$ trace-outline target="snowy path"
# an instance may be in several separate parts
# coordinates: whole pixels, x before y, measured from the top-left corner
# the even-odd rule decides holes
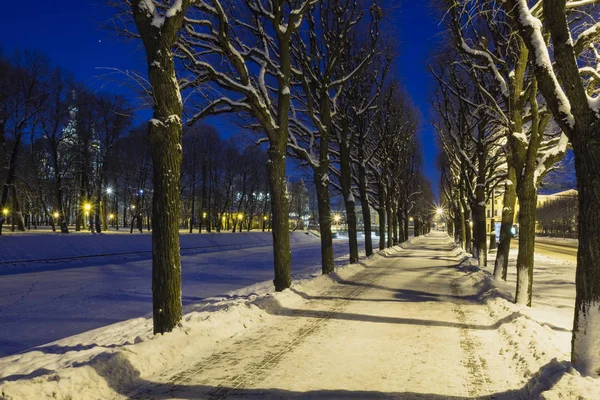
[[[317,295],[297,292],[307,300],[298,308],[279,308],[273,322],[253,332],[222,342],[216,353],[177,373],[170,372],[145,384],[135,392],[126,394],[136,399],[299,398],[407,398],[441,399],[476,398],[519,398],[523,381],[512,368],[513,362],[500,356],[500,338],[496,328],[503,322],[494,320],[487,309],[479,302],[474,288],[464,284],[465,273],[451,267],[457,264],[453,247],[444,236],[434,235],[416,240],[402,251],[393,253],[350,278]]]

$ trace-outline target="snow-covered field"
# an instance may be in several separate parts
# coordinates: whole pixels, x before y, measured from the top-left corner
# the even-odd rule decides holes
[[[497,286],[487,271],[480,270],[439,233],[382,253],[360,264],[340,268],[330,277],[308,275],[294,281],[293,289],[274,294],[268,281],[188,304],[182,325],[169,335],[153,337],[150,318],[137,318],[57,341],[25,353],[0,359],[0,392],[5,399],[148,398],[203,398],[201,393],[236,398],[413,398],[436,399],[485,398],[600,399],[600,380],[581,376],[569,364],[570,326],[572,322],[574,264],[536,255],[535,298],[532,310],[511,304],[515,276]]]
[[[0,314],[0,356],[5,356],[66,337],[121,321],[144,316],[151,311],[151,253],[130,254],[151,250],[150,234],[132,235],[42,235],[22,234],[4,237],[0,241]],[[184,306],[192,305],[208,297],[224,294],[228,292],[272,279],[272,233],[257,233],[181,235]],[[291,234],[292,246],[293,273],[301,274],[318,270],[320,261],[319,238],[314,235],[299,232]],[[131,253],[126,255],[81,259],[20,263],[10,263],[9,260],[20,260],[63,257],[73,257],[115,253]],[[336,240],[334,244],[335,255],[341,264],[348,251],[348,241]]]

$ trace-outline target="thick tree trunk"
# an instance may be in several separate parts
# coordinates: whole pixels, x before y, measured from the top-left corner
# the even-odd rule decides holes
[[[169,121],[171,115],[181,115],[180,107],[173,91],[172,70],[172,60],[166,57],[160,61],[160,65],[170,66],[171,74],[164,74],[156,71],[160,68],[150,68],[156,102],[153,116],[158,121],[149,124],[149,135],[153,166],[153,182],[154,192],[152,204],[152,258],[153,262],[152,275],[153,309],[154,333],[163,333],[172,331],[182,318],[181,282],[181,270],[179,236],[180,205],[179,182],[182,157],[181,145],[182,141],[182,127],[179,121]],[[170,87],[171,90],[159,91],[162,87]],[[162,49],[166,54],[170,54],[170,49]]]
[[[271,141],[268,151],[269,160],[267,168],[271,192],[272,222],[273,248],[274,254],[274,283],[276,291],[283,291],[291,286],[291,259],[289,225],[289,209],[286,184],[286,165],[285,161],[286,147],[287,142],[283,139],[282,143]],[[207,229],[210,229],[208,224]]]
[[[391,248],[393,245],[393,205],[391,201],[390,202],[390,197],[388,196],[386,212],[387,226],[387,248]]]
[[[459,244],[462,249],[465,249],[465,230],[464,225],[465,221],[464,218],[464,214],[462,210],[462,206],[458,203],[456,209],[457,211],[455,225],[455,241]]]
[[[476,188],[476,211],[474,214],[474,220],[476,235],[475,247],[474,252],[478,261],[479,267],[487,267],[487,240],[486,217],[485,213],[486,209],[485,196],[485,188],[481,181]]]
[[[324,274],[329,274],[334,272],[334,263],[332,243],[331,220],[331,214],[329,194],[329,179],[326,168],[322,165],[315,169],[314,181],[317,194],[319,215],[319,220],[321,240],[322,272]]]
[[[578,233],[579,241],[577,257],[576,284],[576,297],[572,344],[572,361],[579,370],[588,375],[600,376],[600,340],[598,340],[598,326],[600,319],[600,265],[600,200],[600,144],[591,134],[598,135],[599,129],[597,121],[594,134],[594,126],[590,126],[589,132],[578,132],[579,136],[575,135],[573,141],[575,156],[575,166],[577,178],[579,214],[578,219]]]
[[[406,207],[403,212],[404,212],[403,221],[404,230],[404,234],[405,240],[409,240],[409,215],[408,210]]]
[[[378,182],[378,197],[380,202],[378,211],[379,219],[379,232],[380,236],[379,241],[379,250],[384,250],[386,247],[386,194],[385,187],[382,181]]]
[[[537,200],[537,192],[533,183],[527,180],[529,182],[523,182],[523,187],[519,187],[519,203],[520,207],[519,216],[519,248],[517,260],[517,281],[515,303],[531,306],[532,296],[533,273],[534,261],[535,239],[536,210]]]
[[[404,225],[403,221],[404,213],[401,207],[398,206],[396,212],[396,216],[398,223],[398,242],[401,243],[405,242],[408,239],[405,237],[404,230]]]
[[[464,224],[465,238],[465,251],[474,255],[472,246],[473,244],[472,239],[472,235],[473,221],[469,218],[472,217],[472,212],[465,199],[462,195],[463,194],[461,190],[461,200],[462,206],[464,211],[463,212],[465,220]]]
[[[398,231],[399,225],[398,220],[398,216],[397,207],[398,209],[397,201],[395,201],[392,208],[392,218],[393,224],[392,222],[393,234],[393,239],[392,241],[394,246],[398,245],[399,241],[399,236]]]
[[[340,145],[340,167],[341,177],[340,181],[346,212],[346,220],[348,229],[349,243],[349,259],[350,263],[354,263],[358,262],[359,257],[358,253],[357,224],[355,206],[355,199],[352,193],[352,177],[350,161],[350,151],[343,139]],[[347,137],[347,135],[344,131],[341,136]]]
[[[508,178],[503,198],[503,205],[500,235],[494,269],[494,277],[497,279],[507,280],[507,275],[510,247],[512,236],[512,232],[516,200],[516,187],[513,182],[516,182],[516,173],[514,168],[509,165],[508,168]]]
[[[385,208],[381,208],[378,210],[379,220],[379,250],[384,250],[386,247],[386,212]]]
[[[180,204],[180,175],[182,159],[182,127],[180,118],[182,111],[182,105],[179,99],[179,89],[176,78],[170,45],[162,43],[156,48],[147,48],[150,81],[152,85],[154,102],[153,117],[149,125],[149,137],[153,166],[152,231],[152,281],[154,333],[163,333],[172,331],[180,321],[182,316],[180,244],[179,239]],[[138,204],[137,210],[139,223],[141,218]]]
[[[367,257],[373,255],[373,246],[371,234],[371,222],[372,224],[371,218],[370,205],[368,199],[366,177],[366,168],[361,162],[359,165],[359,189],[362,212],[365,238],[365,251]]]

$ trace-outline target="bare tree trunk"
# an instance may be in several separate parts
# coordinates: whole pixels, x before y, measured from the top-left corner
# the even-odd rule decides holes
[[[507,280],[507,274],[510,248],[516,201],[516,188],[513,182],[516,182],[516,172],[513,166],[512,168],[510,163],[508,163],[508,178],[503,198],[503,205],[500,235],[500,241],[498,245],[497,254],[494,269],[494,277],[498,279],[502,278],[503,280]]]
[[[404,234],[405,240],[409,240],[409,216],[408,209],[406,209],[403,211],[404,213],[403,221],[404,225]]]
[[[342,133],[342,139],[340,145],[340,167],[341,177],[340,181],[346,212],[346,219],[348,228],[349,242],[349,259],[350,263],[357,263],[359,258],[358,253],[357,224],[355,206],[355,199],[352,193],[352,177],[350,159],[350,150],[346,142],[347,136],[346,129]]]
[[[476,211],[474,214],[474,220],[476,235],[474,254],[478,261],[479,268],[487,266],[487,240],[486,217],[485,213],[486,209],[485,194],[485,188],[484,184],[485,180],[485,176],[479,176],[478,183],[476,190]],[[485,174],[485,170],[482,170]],[[481,171],[479,175],[482,175]]]
[[[379,250],[384,250],[386,247],[386,200],[385,187],[382,181],[378,182],[378,192],[379,202],[380,202],[378,211],[379,217],[379,231],[380,235],[379,246]]]
[[[143,41],[146,52],[149,79],[152,89],[153,101],[153,118],[149,124],[149,139],[153,164],[152,235],[152,281],[154,334],[173,331],[182,317],[180,243],[179,238],[180,204],[180,177],[182,158],[182,127],[181,123],[182,103],[171,50],[183,21],[183,16],[189,5],[189,0],[183,0],[179,10],[165,16],[161,26],[157,27],[154,23],[157,11],[139,0],[133,0],[131,5],[136,25]]]
[[[322,273],[327,274],[334,272],[334,264],[332,242],[331,219],[331,214],[329,194],[329,179],[327,169],[327,162],[325,166],[321,165],[319,167],[315,168],[314,177],[315,186],[317,194],[319,215],[319,224],[321,239]]]
[[[387,198],[386,202],[387,206],[386,208],[387,230],[387,248],[391,248],[394,244],[393,243],[393,204],[390,198],[392,196],[388,195]],[[389,187],[388,190],[389,192]]]
[[[519,191],[519,203],[520,207],[519,216],[519,248],[517,260],[517,281],[515,303],[531,306],[532,296],[533,274],[535,243],[535,235],[537,192],[535,186],[530,182],[523,182],[523,186]]]
[[[271,188],[272,226],[274,259],[274,283],[276,291],[283,291],[291,286],[291,261],[289,227],[289,207],[287,195],[286,180],[286,169],[285,158],[287,142],[285,138],[282,142],[278,142],[271,140],[268,151],[269,161],[267,167],[270,188]]]
[[[371,218],[370,205],[368,199],[366,179],[366,168],[362,161],[359,165],[359,189],[362,212],[365,238],[365,250],[367,258],[373,254],[373,246],[371,234]],[[359,152],[361,151],[365,151],[359,148]]]

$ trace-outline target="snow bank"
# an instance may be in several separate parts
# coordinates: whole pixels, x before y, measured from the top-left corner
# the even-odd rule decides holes
[[[477,267],[477,261],[463,253],[464,259],[458,268],[466,273],[460,284],[466,290],[475,288],[479,298],[491,316],[500,323],[498,330],[504,340],[500,352],[506,358],[513,359],[526,384],[526,388],[531,398],[549,399],[600,399],[600,380],[581,376],[569,361],[570,357],[570,330],[547,322],[557,318],[547,309],[538,309],[512,303],[513,296],[508,290],[505,282],[496,282],[491,274]],[[549,258],[536,255],[536,269],[541,267],[539,260],[550,262]]]
[[[137,318],[87,332],[35,348],[31,351],[0,359],[0,400],[33,399],[126,398],[121,394],[152,381],[152,377],[167,371],[171,373],[188,369],[219,351],[218,344],[224,340],[270,323],[274,315],[284,308],[294,308],[306,300],[296,292],[314,295],[361,271],[367,266],[381,258],[379,254],[357,263],[337,268],[335,273],[328,276],[314,274],[301,277],[293,282],[292,289],[278,293],[272,292],[272,282],[266,282],[229,293],[223,296],[211,298],[189,308],[182,321],[174,331],[165,335],[152,335],[152,318]],[[379,253],[384,254],[397,251],[390,249]]]
[[[25,234],[5,236],[0,240],[0,263],[60,258],[79,257],[140,252],[151,252],[151,234],[147,233],[121,234],[87,234],[69,235],[56,233],[39,235],[31,234]],[[272,232],[244,232],[240,233],[180,234],[180,245],[182,250],[204,248],[229,246],[233,247],[272,246]],[[302,232],[290,232],[291,244],[316,240],[313,234]]]

